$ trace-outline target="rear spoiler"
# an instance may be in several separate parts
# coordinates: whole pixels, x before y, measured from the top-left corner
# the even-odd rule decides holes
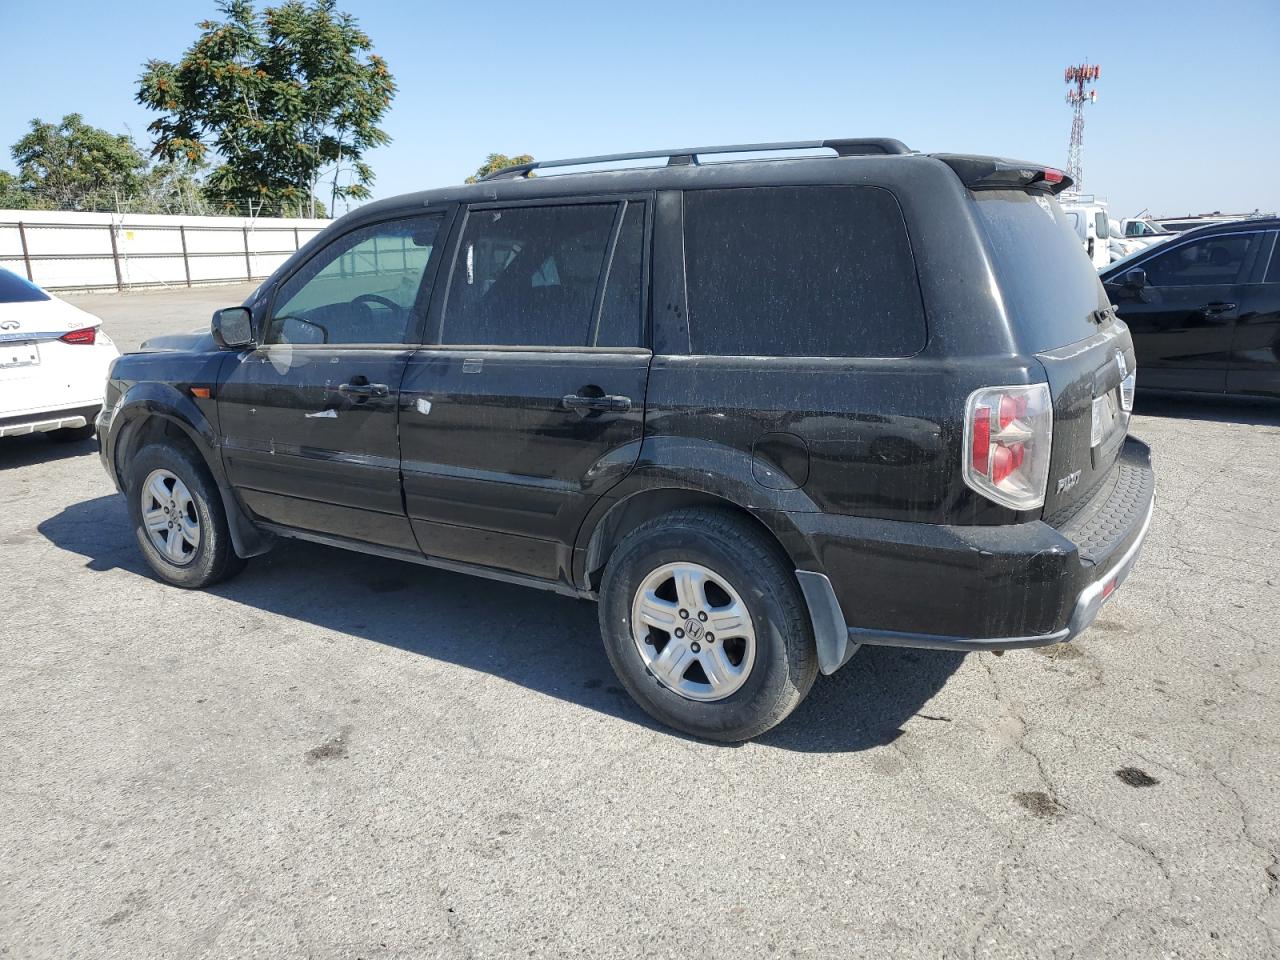
[[[968,188],[973,190],[988,189],[1024,189],[1035,186],[1039,186],[1056,196],[1070,187],[1074,182],[1060,170],[1039,164],[999,158],[978,156],[949,154],[932,154],[934,158],[948,165]]]

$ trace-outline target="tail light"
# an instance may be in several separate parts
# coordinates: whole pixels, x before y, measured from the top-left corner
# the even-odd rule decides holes
[[[69,332],[58,338],[63,342],[70,344],[81,345],[93,345],[96,341],[98,328],[94,325]]]
[[[1048,384],[982,388],[969,395],[966,408],[963,474],[966,484],[987,498],[1016,510],[1028,510],[1043,506],[1047,483],[1052,435],[1052,402]]]

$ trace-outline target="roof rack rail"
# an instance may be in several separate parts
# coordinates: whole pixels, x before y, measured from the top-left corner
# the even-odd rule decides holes
[[[900,141],[892,138],[847,138],[820,140],[710,146],[624,153],[547,161],[536,161],[504,167],[483,177],[482,181],[529,176],[535,170],[547,168],[609,163],[645,159],[666,159],[669,166],[696,165],[702,155],[795,150],[825,148],[834,150],[838,156],[883,155],[907,154],[913,151]]]

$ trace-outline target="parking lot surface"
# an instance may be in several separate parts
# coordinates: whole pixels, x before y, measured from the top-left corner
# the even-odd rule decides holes
[[[1131,430],[1152,445],[1159,478],[1157,516],[1138,568],[1092,628],[1071,645],[993,655],[864,648],[775,732],[731,748],[689,740],[652,724],[618,687],[600,646],[593,604],[323,547],[289,542],[209,593],[182,592],[151,579],[92,443],[60,447],[36,436],[0,442],[0,956],[9,957],[805,957],[1268,957],[1280,951],[1280,407],[1141,399]],[[241,301],[246,287],[77,298],[126,349],[152,334],[201,327],[214,307]]]

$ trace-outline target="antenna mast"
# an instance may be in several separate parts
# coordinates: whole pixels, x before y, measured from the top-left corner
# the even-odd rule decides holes
[[[1066,173],[1074,182],[1073,190],[1080,191],[1083,184],[1083,162],[1084,104],[1097,102],[1097,90],[1086,89],[1098,80],[1100,73],[1100,65],[1090,65],[1087,60],[1083,63],[1065,68],[1064,79],[1069,86],[1065,101],[1073,107],[1073,118]]]

